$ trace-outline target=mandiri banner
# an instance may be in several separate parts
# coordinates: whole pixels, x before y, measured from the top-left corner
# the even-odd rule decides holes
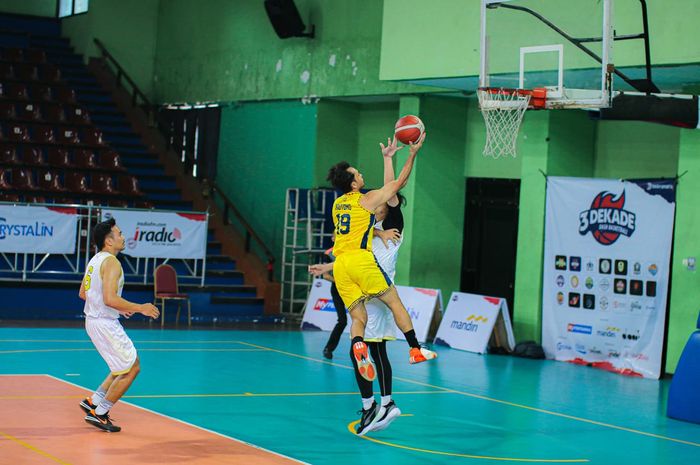
[[[543,286],[543,314],[542,335],[543,347],[548,358],[595,366],[603,369],[636,376],[655,378],[660,376],[675,206],[675,184],[673,180],[655,180],[633,181],[555,177],[548,177],[547,182]]]
[[[102,214],[103,220],[114,217],[125,238],[125,249],[122,253],[134,257],[152,258],[197,259],[204,259],[206,252],[207,230],[207,215],[203,213],[187,213],[136,211],[103,209]]]
[[[71,254],[75,252],[77,233],[77,212],[75,208],[29,206],[0,206],[0,252],[19,253],[52,253]]]
[[[423,343],[427,340],[430,327],[435,311],[441,309],[441,296],[439,291],[435,289],[428,289],[403,286],[395,286],[412,320],[417,339]],[[322,279],[315,279],[308,297],[301,325],[302,329],[319,329],[328,331],[332,330],[337,321],[337,315],[330,291],[331,283]],[[405,339],[401,331],[395,326],[395,331],[397,339]],[[348,316],[348,324],[344,332],[349,332],[351,320]]]
[[[509,351],[513,350],[515,343],[507,302],[504,298],[478,295],[459,292],[453,292],[437,332],[434,343],[457,349],[479,353],[486,353],[489,343],[493,336],[495,344]]]

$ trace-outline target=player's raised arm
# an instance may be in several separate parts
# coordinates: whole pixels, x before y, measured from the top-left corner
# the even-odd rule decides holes
[[[395,176],[393,164],[393,157],[396,152],[405,146],[398,147],[396,137],[392,139],[388,139],[386,148],[381,142],[380,145],[384,162],[384,185],[395,180]],[[399,202],[398,198],[395,194],[388,202],[389,206],[396,207]]]
[[[416,155],[421,148],[426,136],[425,131],[417,142],[409,145],[409,156],[404,165],[397,179],[387,183],[380,189],[370,191],[360,200],[361,206],[370,211],[374,211],[379,206],[389,201],[399,190],[405,186],[412,171]]]

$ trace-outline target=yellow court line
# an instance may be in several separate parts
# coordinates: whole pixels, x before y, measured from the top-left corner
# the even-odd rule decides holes
[[[366,435],[359,438],[379,444],[401,449],[437,455],[475,459],[501,461],[526,462],[549,463],[588,463],[589,459],[540,459],[485,456],[447,452],[412,447],[376,439]],[[354,427],[361,421],[356,420],[348,424],[347,429],[351,434],[356,435]]]
[[[15,437],[0,431],[0,435],[28,449],[52,460],[62,465],[71,465],[70,463],[62,460],[58,458],[19,439]]]
[[[515,403],[489,397],[456,390],[409,379],[398,377],[392,377],[395,379],[425,387],[429,387],[442,390],[448,392],[478,399],[502,404],[559,417],[632,433],[640,435],[698,447],[700,447],[700,443],[693,442],[660,435],[611,424],[574,416],[552,411]],[[353,367],[334,363],[323,360],[296,354],[260,345],[239,341],[243,344],[258,348],[262,348],[285,355],[335,366],[353,370]]]
[[[266,349],[244,348],[222,348],[218,349],[210,348],[139,348],[138,352],[147,352],[151,351],[158,352],[256,352],[267,351]],[[34,353],[68,352],[91,352],[96,350],[92,347],[87,348],[74,348],[52,349],[37,349],[15,350],[8,350],[0,351],[0,354]]]
[[[318,392],[296,393],[256,393],[246,392],[244,393],[202,394],[165,394],[143,395],[126,395],[122,397],[126,399],[147,398],[214,398],[237,397],[306,397],[329,396],[356,396],[358,392]],[[12,395],[4,396],[0,395],[0,401],[5,400],[44,400],[67,399],[83,399],[85,395],[57,395],[53,396],[47,395],[38,395],[34,396],[28,395]],[[411,391],[395,392],[392,394],[409,395],[436,394],[449,394],[445,391],[438,390],[434,391]]]

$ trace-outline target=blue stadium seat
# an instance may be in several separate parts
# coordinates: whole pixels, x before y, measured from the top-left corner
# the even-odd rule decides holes
[[[676,419],[700,424],[700,330],[691,335],[682,353],[670,386],[667,410],[667,416]],[[700,329],[700,314],[696,327]]]

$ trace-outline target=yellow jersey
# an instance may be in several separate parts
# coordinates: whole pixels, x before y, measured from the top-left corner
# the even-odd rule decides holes
[[[360,250],[366,250],[371,252],[372,248],[373,231],[375,222],[375,214],[361,206],[359,202],[364,194],[357,192],[350,192],[339,197],[334,201],[332,212],[335,229],[335,241],[333,250],[333,254],[337,257],[345,252]]]

